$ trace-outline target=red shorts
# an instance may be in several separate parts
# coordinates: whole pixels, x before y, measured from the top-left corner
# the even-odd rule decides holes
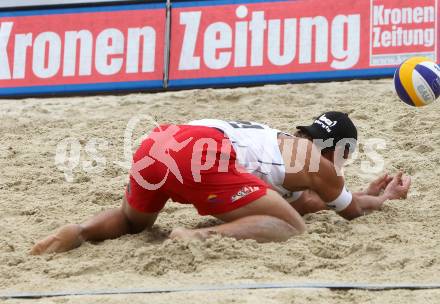
[[[194,205],[200,215],[217,214],[228,212],[241,207],[265,195],[269,187],[264,181],[246,172],[236,162],[236,155],[228,138],[220,131],[214,128],[200,126],[180,125],[165,125],[157,128],[145,139],[134,155],[129,184],[126,191],[126,198],[131,207],[139,211],[149,213],[160,212],[169,198],[177,202]]]

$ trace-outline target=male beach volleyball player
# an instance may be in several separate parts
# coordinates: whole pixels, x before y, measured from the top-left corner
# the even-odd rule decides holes
[[[352,193],[347,190],[344,180],[333,163],[339,152],[345,158],[350,150],[349,142],[357,139],[356,129],[346,114],[335,112],[328,112],[318,118],[311,126],[301,127],[296,137],[261,124],[245,122],[229,122],[218,120],[199,120],[186,125],[164,125],[156,128],[142,144],[134,155],[130,178],[121,207],[99,213],[81,225],[73,224],[64,226],[56,233],[40,241],[32,248],[31,253],[36,254],[67,251],[79,246],[83,241],[99,241],[117,237],[129,233],[138,233],[152,226],[168,199],[182,203],[194,205],[200,215],[212,215],[225,223],[216,226],[198,229],[175,228],[172,232],[170,238],[188,238],[205,239],[214,233],[238,239],[254,239],[260,242],[283,241],[304,231],[306,225],[295,207],[303,213],[329,208],[350,219],[380,208],[385,200],[406,197],[411,181],[400,173],[393,178],[385,176],[373,182],[365,193]],[[336,142],[322,151],[310,139],[326,139],[328,134],[335,135]],[[297,199],[290,205],[285,199]],[[353,137],[347,141],[346,135]]]

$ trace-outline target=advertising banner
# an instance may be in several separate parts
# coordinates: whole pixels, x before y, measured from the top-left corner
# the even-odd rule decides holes
[[[79,8],[37,10],[6,12],[0,13],[0,96],[78,92],[106,91],[128,89],[154,89],[163,87],[164,38],[166,13],[165,4],[135,4]]]
[[[168,8],[165,3],[118,4],[99,6],[8,11],[0,12],[0,96],[7,96],[83,92],[102,92],[118,90],[147,90],[246,85],[285,82],[294,82],[392,76],[397,65],[411,56],[424,56],[438,61],[438,0],[345,0],[333,1],[311,0],[224,0],[176,1]]]
[[[378,66],[397,65],[407,58],[414,56],[424,56],[436,60],[437,36],[438,35],[436,18],[437,6],[437,0],[371,0],[370,52],[370,62],[371,66]]]
[[[404,59],[416,55],[424,55],[436,60],[437,32],[437,0],[431,0],[349,0],[329,1],[313,0],[279,1],[213,0],[215,1],[183,2],[174,3],[172,13],[170,72],[170,87],[220,86],[225,85],[314,80],[390,76],[394,71],[394,67]]]
[[[0,0],[0,8],[8,8],[29,7],[54,5],[77,4],[88,4],[108,2],[122,2],[127,0],[19,0],[21,1],[13,0]]]

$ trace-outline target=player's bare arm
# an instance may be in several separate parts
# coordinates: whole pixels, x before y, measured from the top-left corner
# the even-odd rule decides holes
[[[393,176],[388,173],[385,173],[374,180],[362,191],[356,193],[361,194],[365,194],[369,195],[376,196],[380,195],[385,189],[388,184],[393,180]]]
[[[376,210],[380,210],[384,202],[388,200],[402,199],[406,197],[411,184],[411,178],[408,176],[403,176],[403,172],[399,172],[387,185],[383,193],[377,196],[367,194],[363,193],[354,193],[352,203],[343,210],[338,213],[345,218],[349,219],[353,219],[358,217],[364,215],[368,214]]]
[[[329,161],[321,156],[314,155],[313,145],[309,140],[295,139],[283,139],[283,141],[292,141],[288,143],[293,148],[289,159],[285,160],[291,169],[294,163],[302,162],[303,168],[297,172],[289,172],[287,171],[283,186],[290,190],[294,191],[304,187],[310,189],[304,193],[299,202],[299,210],[300,214],[317,211],[325,204],[332,207],[339,214],[347,219],[352,219],[380,209],[385,201],[391,199],[397,199],[406,197],[411,181],[410,177],[403,177],[403,173],[398,173],[391,181],[389,176],[385,175],[372,183],[365,192],[351,194],[345,188],[345,183],[343,177],[338,175],[334,165]],[[312,169],[311,162],[317,158],[319,159],[319,168],[315,173]],[[300,153],[305,153],[305,158],[301,161]],[[384,188],[383,194],[378,194],[383,188]],[[286,143],[282,143],[281,145],[282,149]],[[379,195],[371,195],[367,193],[377,194]]]
[[[397,176],[396,183],[391,186],[387,187],[394,178],[387,173],[386,173],[374,180],[362,191],[353,193],[353,195],[359,203],[356,207],[351,206],[352,210],[348,209],[341,212],[340,215],[345,217],[347,219],[353,219],[370,213],[373,211],[381,209],[384,202],[389,199],[405,198],[410,186],[410,177],[401,177],[401,182],[398,182],[399,175]],[[303,215],[329,209],[324,201],[320,197],[318,194],[310,190],[305,190],[299,198],[290,204],[302,215]]]

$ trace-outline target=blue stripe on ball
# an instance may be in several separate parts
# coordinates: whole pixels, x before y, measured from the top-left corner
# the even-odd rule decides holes
[[[432,71],[432,70],[425,66],[419,64],[415,66],[415,70],[418,71],[429,85],[434,94],[436,98],[440,96],[440,86],[438,82],[438,78],[437,74]]]
[[[410,97],[407,93],[402,84],[399,76],[400,66],[396,71],[394,76],[394,80],[396,91],[401,100],[408,104],[408,105],[415,106]]]

